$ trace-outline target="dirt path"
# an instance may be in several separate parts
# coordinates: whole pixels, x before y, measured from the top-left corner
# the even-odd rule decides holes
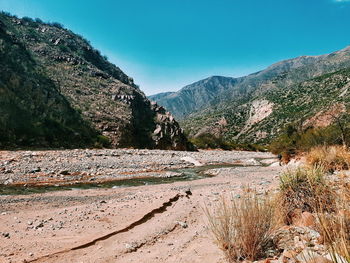
[[[6,196],[0,197],[1,243],[0,262],[82,262],[86,263],[99,262],[189,262],[193,263],[200,262],[216,263],[225,262],[221,252],[216,246],[206,226],[206,218],[203,211],[204,206],[211,208],[218,202],[221,194],[229,195],[233,198],[238,198],[242,191],[242,187],[248,184],[261,192],[275,188],[280,167],[258,167],[249,167],[224,168],[213,171],[217,176],[199,180],[166,184],[114,189],[81,190],[52,192],[43,194],[20,196]]]

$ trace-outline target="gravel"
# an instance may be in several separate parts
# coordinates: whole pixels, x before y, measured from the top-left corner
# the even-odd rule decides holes
[[[268,153],[233,151],[202,151],[196,152],[130,149],[77,149],[75,150],[29,151],[4,151],[0,152],[0,185],[54,185],[69,184],[87,182],[101,182],[110,180],[123,179],[135,177],[171,177],[180,175],[172,170],[189,167],[194,167],[194,165],[199,163],[204,165],[217,164],[228,164],[259,165],[259,160],[275,158],[272,154]]]

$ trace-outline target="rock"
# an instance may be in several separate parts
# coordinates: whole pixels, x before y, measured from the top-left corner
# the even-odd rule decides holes
[[[137,250],[138,246],[135,242],[130,243],[132,244],[128,243],[125,244],[126,252],[127,253],[135,252]]]
[[[307,227],[288,226],[284,226],[279,229],[273,233],[271,238],[273,242],[279,250],[295,250],[296,248],[302,250],[306,247],[314,246],[318,243],[318,239],[320,234],[316,231]]]
[[[35,229],[41,228],[44,227],[44,223],[43,222],[39,222],[35,227]]]
[[[189,188],[184,191],[187,197],[188,196],[192,195],[191,189]]]
[[[254,166],[260,166],[261,164],[260,162],[253,158],[245,160],[242,160],[243,164],[243,165]]]
[[[181,226],[181,227],[185,229],[186,228],[188,227],[188,224],[185,222],[178,221],[177,224]]]
[[[305,262],[307,263],[332,263],[333,261],[321,256],[317,256],[313,258],[308,260],[308,261]]]
[[[29,172],[32,173],[36,173],[41,171],[41,169],[42,168],[38,167],[33,169]]]
[[[301,212],[301,210],[300,209],[296,209],[293,213],[292,220],[292,224],[296,226],[303,227],[315,227],[316,222],[315,221],[315,217],[309,212]]]
[[[61,175],[70,175],[69,171],[65,170],[63,170],[58,173]]]
[[[10,238],[10,234],[8,232],[4,232],[3,234],[2,232],[2,236],[6,238]]]
[[[13,183],[15,181],[13,179],[9,179],[5,181],[4,184],[4,185],[8,185]]]
[[[284,250],[282,254],[282,256],[287,258],[290,259],[294,259],[297,255],[298,253],[293,250]]]
[[[280,166],[280,163],[279,162],[275,162],[269,165],[271,167],[276,167]]]
[[[185,161],[191,163],[196,166],[203,166],[203,164],[191,157],[187,156],[180,159],[183,161]]]

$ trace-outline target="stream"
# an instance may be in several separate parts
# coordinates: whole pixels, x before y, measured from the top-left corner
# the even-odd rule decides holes
[[[209,165],[177,169],[167,170],[173,172],[180,174],[179,176],[165,177],[151,177],[120,179],[110,181],[95,183],[80,183],[72,185],[46,186],[22,186],[0,185],[0,195],[21,195],[37,193],[43,193],[52,191],[71,190],[85,189],[108,188],[117,188],[138,186],[147,185],[162,184],[166,184],[175,182],[180,181],[189,181],[196,180],[213,176],[205,172],[211,169],[235,167],[260,166],[258,165],[252,165],[230,164],[212,164],[214,165]]]

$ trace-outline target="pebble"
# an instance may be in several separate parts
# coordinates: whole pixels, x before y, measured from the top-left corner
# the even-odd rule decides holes
[[[180,177],[181,173],[165,173],[160,171],[185,168],[205,164],[233,163],[239,160],[247,160],[250,162],[255,159],[274,158],[270,153],[223,151],[209,151],[189,152],[173,151],[151,150],[121,149],[102,149],[82,150],[77,150],[49,151],[49,156],[47,151],[32,151],[28,153],[27,151],[18,151],[8,154],[9,161],[5,161],[0,171],[0,182],[7,185],[12,184],[21,180],[37,180],[51,182],[55,185],[56,178],[51,176],[58,176],[65,180],[81,182],[82,181],[86,182],[96,180],[92,175],[98,174],[98,180],[103,180],[124,177],[129,173],[131,178],[135,173],[139,176],[153,176],[158,177],[165,175],[171,177],[176,175]],[[34,173],[42,172],[38,178],[27,176],[29,172]],[[4,171],[12,171],[10,178]],[[158,170],[150,174],[149,170],[155,169],[156,166]]]
[[[179,225],[183,228],[187,228],[188,226],[189,225],[185,222],[178,221],[177,224]]]

